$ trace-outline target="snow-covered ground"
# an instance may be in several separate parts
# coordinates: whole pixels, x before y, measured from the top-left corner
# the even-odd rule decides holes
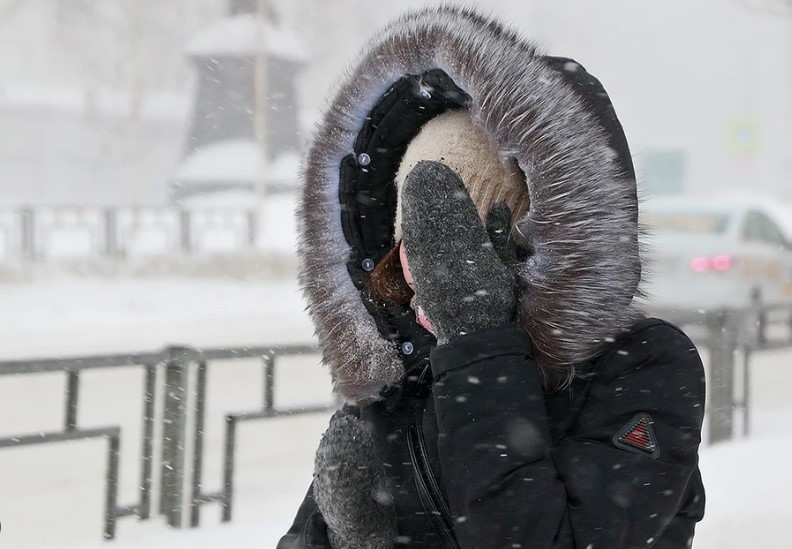
[[[312,331],[297,284],[293,281],[169,279],[72,279],[64,277],[45,281],[0,285],[0,359],[98,354],[159,349],[166,344],[185,344],[203,347],[306,342],[312,339]]]
[[[108,543],[101,540],[105,458],[105,442],[93,441],[0,450],[0,548],[161,548],[272,547],[290,523],[311,477],[313,452],[327,421],[327,413],[242,424],[239,436],[234,521],[221,525],[216,503],[204,506],[201,529],[168,530],[159,516],[142,523],[133,518],[119,519],[117,540]],[[0,286],[0,359],[154,350],[172,342],[205,347],[311,341],[311,329],[295,282],[166,279],[80,280],[64,278]],[[695,549],[763,548],[792,548],[788,525],[792,519],[792,474],[787,463],[792,450],[792,401],[788,397],[792,371],[792,350],[756,355],[752,381],[754,409],[751,438],[702,449],[701,463],[708,494],[708,512],[696,536]],[[83,375],[79,424],[84,427],[117,424],[123,426],[120,504],[132,504],[136,498],[141,372],[133,367],[111,371],[93,371]],[[256,410],[261,400],[261,368],[254,360],[211,364],[206,431],[205,491],[219,489],[223,418],[226,412]],[[63,377],[52,373],[0,379],[0,436],[58,429],[63,419]],[[292,406],[329,402],[329,380],[316,355],[284,360],[278,369],[277,404]]]

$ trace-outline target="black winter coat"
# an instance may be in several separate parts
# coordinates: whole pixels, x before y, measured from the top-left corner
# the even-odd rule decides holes
[[[610,346],[568,390],[544,394],[535,365],[531,343],[520,326],[510,325],[460,337],[431,351],[430,365],[423,358],[413,362],[402,396],[359,409],[360,417],[371,424],[378,450],[392,482],[398,519],[397,546],[474,549],[495,548],[689,548],[695,524],[703,515],[705,497],[696,459],[704,407],[703,369],[695,346],[676,327],[658,319],[647,319]],[[309,492],[289,533],[280,542],[277,549],[328,548],[326,528]],[[619,435],[635,423],[635,418],[645,418],[651,429],[650,451],[619,441]]]

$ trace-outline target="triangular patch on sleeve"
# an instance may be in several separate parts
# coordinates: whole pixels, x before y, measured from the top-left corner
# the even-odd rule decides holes
[[[628,451],[648,456],[655,460],[659,455],[660,451],[656,436],[653,427],[653,421],[648,414],[642,412],[633,417],[630,421],[615,434],[613,435],[612,440],[615,446]]]

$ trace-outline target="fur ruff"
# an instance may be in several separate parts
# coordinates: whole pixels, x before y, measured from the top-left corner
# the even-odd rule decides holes
[[[546,363],[573,376],[575,364],[592,360],[607,343],[625,331],[643,315],[632,303],[641,275],[638,241],[636,188],[634,179],[622,169],[602,127],[570,85],[542,58],[536,47],[502,25],[465,9],[447,6],[419,10],[396,19],[370,42],[359,60],[341,81],[314,136],[304,169],[305,187],[299,213],[302,230],[299,251],[301,259],[300,279],[324,354],[338,392],[350,401],[375,401],[382,386],[399,383],[405,372],[396,347],[382,337],[346,270],[351,251],[342,231],[339,197],[339,167],[343,158],[351,152],[365,117],[391,85],[401,77],[437,68],[446,72],[472,99],[470,109],[473,122],[486,132],[499,154],[516,160],[529,181],[530,211],[517,222],[516,229],[534,251],[519,270],[522,288],[521,320]],[[569,62],[564,70],[581,70],[579,65]]]

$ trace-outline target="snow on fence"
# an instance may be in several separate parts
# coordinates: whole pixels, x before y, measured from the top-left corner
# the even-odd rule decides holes
[[[0,362],[0,377],[62,372],[66,374],[63,429],[55,431],[0,437],[0,449],[100,438],[107,439],[107,466],[105,474],[104,539],[115,538],[117,518],[135,516],[142,520],[149,519],[155,506],[170,527],[183,528],[189,509],[189,526],[199,526],[201,506],[217,501],[222,507],[222,521],[230,521],[232,512],[237,425],[241,422],[329,411],[336,405],[331,401],[309,406],[277,408],[274,401],[277,358],[318,353],[314,345],[289,345],[289,346],[198,349],[186,347],[168,347],[161,351],[118,355]],[[131,366],[143,368],[145,377],[141,398],[142,436],[139,455],[140,471],[138,502],[121,507],[118,502],[121,427],[114,425],[85,429],[78,426],[80,374],[88,369],[109,369]],[[215,493],[203,493],[202,488],[207,382],[209,363],[259,358],[263,368],[262,406],[258,409],[230,413],[225,416],[225,424],[222,489]],[[162,399],[162,409],[156,415],[156,398]],[[155,465],[159,465],[159,482],[154,484]],[[154,423],[158,416],[162,420],[158,430]],[[155,454],[155,445],[160,449],[159,459]]]
[[[197,207],[86,207],[70,206],[0,209],[0,261],[41,261],[52,259],[103,257],[113,259],[203,253],[238,253],[253,250],[270,250],[287,251],[295,249],[294,195],[270,195],[260,207],[216,204]]]

